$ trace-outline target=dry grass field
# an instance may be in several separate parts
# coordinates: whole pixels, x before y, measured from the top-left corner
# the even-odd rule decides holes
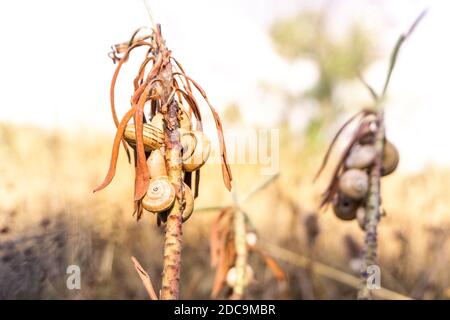
[[[91,189],[103,179],[110,156],[111,138],[93,131],[83,130],[62,132],[15,125],[0,124],[0,299],[32,298],[45,299],[107,299],[146,299],[146,292],[130,261],[131,255],[136,257],[159,286],[162,267],[163,228],[156,226],[155,217],[147,215],[137,223],[132,214],[132,168],[121,153],[116,177],[110,187],[94,195]],[[450,230],[450,169],[428,168],[423,172],[412,175],[395,174],[383,179],[383,202],[386,213],[379,227],[379,263],[382,268],[382,286],[415,299],[450,299],[450,245],[448,241]],[[364,235],[355,222],[339,222],[330,211],[316,212],[326,178],[313,185],[312,180],[326,146],[307,147],[281,145],[280,174],[278,179],[243,205],[259,233],[260,240],[286,248],[303,256],[309,256],[332,267],[357,276],[358,256]],[[287,282],[279,285],[262,261],[250,255],[250,263],[254,267],[256,280],[248,289],[248,298],[329,299],[354,299],[357,290],[344,284],[315,273],[313,268],[303,268],[278,260],[287,274]],[[184,239],[181,299],[206,299],[210,297],[214,272],[209,263],[209,236],[211,221],[217,212],[197,212],[184,226]],[[231,199],[219,178],[219,165],[206,164],[196,207],[229,204]],[[265,177],[260,175],[258,166],[233,165],[232,169],[237,185],[237,194],[245,193]],[[66,290],[66,267],[72,264],[81,266],[82,290]]]

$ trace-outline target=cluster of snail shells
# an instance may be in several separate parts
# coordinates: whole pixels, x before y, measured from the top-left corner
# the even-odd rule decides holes
[[[164,223],[166,221],[168,212],[174,204],[176,197],[176,192],[173,184],[169,181],[164,154],[164,148],[163,115],[158,113],[153,117],[151,122],[143,124],[143,138],[144,148],[146,152],[150,152],[147,163],[150,179],[148,190],[142,201],[143,208],[152,213],[157,214]],[[182,162],[183,172],[192,172],[198,170],[205,163],[209,156],[210,152],[210,142],[207,136],[202,132],[191,129],[191,123],[188,114],[183,110],[180,121],[180,139],[182,146]],[[192,214],[194,207],[194,196],[192,190],[183,181],[184,201],[184,207],[182,215],[183,222],[187,221]],[[124,138],[130,146],[135,147],[136,143],[135,124],[128,124],[124,133]]]
[[[369,139],[365,136],[353,146],[351,151],[345,160],[343,173],[339,176],[338,187],[338,191],[333,201],[333,210],[336,216],[342,220],[352,220],[356,218],[361,228],[364,230],[366,222],[366,218],[364,204],[365,204],[369,188],[369,171],[375,161],[377,154],[376,150],[373,144],[373,139]],[[399,154],[395,146],[386,139],[384,146],[382,158],[381,176],[385,176],[391,174],[397,168],[399,161]]]

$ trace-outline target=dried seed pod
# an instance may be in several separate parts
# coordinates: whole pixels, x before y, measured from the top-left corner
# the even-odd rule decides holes
[[[359,203],[359,202],[343,194],[339,193],[335,197],[333,201],[333,210],[335,214],[339,219],[344,220],[346,221],[355,219],[356,215],[356,211],[358,207]]]
[[[182,215],[182,221],[185,222],[189,219],[193,212],[194,206],[194,196],[192,191],[189,187],[189,186],[184,183],[184,194],[185,206]]]
[[[348,168],[359,169],[363,169],[367,168],[372,165],[376,157],[377,152],[373,145],[358,145],[353,148],[351,152],[345,161],[345,166]]]
[[[150,178],[155,178],[161,176],[167,176],[167,171],[164,157],[160,149],[159,149],[152,151],[148,159],[147,160],[147,164],[149,172]]]
[[[147,192],[142,201],[143,208],[153,213],[158,213],[163,212],[169,209],[173,204],[175,200],[175,189],[169,181],[168,176],[159,176],[159,177],[151,179]]]
[[[228,270],[226,277],[226,282],[229,287],[233,287],[236,285],[237,277],[237,272],[236,267],[233,267]],[[246,286],[250,284],[254,278],[254,274],[253,270],[251,266],[247,264],[246,266],[245,277],[244,283]]]
[[[196,139],[196,142],[194,150],[190,157],[186,158],[183,155],[183,169],[188,172],[196,171],[206,162],[209,156],[210,152],[210,141],[207,136],[203,133],[199,131],[191,131],[194,135]]]
[[[339,179],[339,189],[342,193],[355,200],[359,200],[365,197],[368,191],[369,181],[367,173],[361,170],[357,169],[351,169],[344,172]]]
[[[358,224],[363,231],[365,230],[365,226],[367,221],[366,220],[366,212],[364,207],[362,206],[361,206],[357,208],[356,213],[356,218],[358,222]]]
[[[156,127],[151,124],[145,123],[147,124],[143,124],[143,142],[145,151],[149,152],[153,150],[159,149],[164,143],[164,135],[163,131]],[[136,143],[136,139],[135,124],[130,124],[126,126],[124,134],[124,139],[128,142],[130,146],[135,147]]]
[[[381,172],[383,177],[384,176],[388,175],[393,172],[397,168],[399,161],[399,154],[397,149],[392,143],[387,140],[386,139],[383,151],[382,172]]]

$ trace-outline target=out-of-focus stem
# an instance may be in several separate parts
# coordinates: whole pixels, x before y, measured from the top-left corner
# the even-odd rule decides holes
[[[236,273],[236,282],[233,288],[233,292],[232,299],[241,299],[244,294],[246,283],[247,250],[246,239],[246,234],[245,217],[243,213],[240,208],[236,208],[234,215],[235,246],[236,252],[236,259],[235,263]]]
[[[325,277],[325,278],[333,280],[354,288],[359,288],[361,283],[360,279],[354,276],[317,261],[312,261],[307,257],[270,243],[268,242],[263,242],[262,246],[270,255],[274,257],[302,268],[307,268],[310,262],[313,264],[315,274]],[[373,292],[373,295],[381,299],[394,300],[410,300],[411,298],[396,292],[381,287],[381,288]]]
[[[383,111],[379,111],[375,145],[377,155],[375,163],[370,172],[370,182],[367,202],[366,203],[366,223],[365,228],[366,232],[364,252],[364,259],[362,269],[361,271],[363,280],[360,290],[358,292],[358,299],[371,299],[372,297],[371,290],[368,283],[368,268],[377,263],[377,228],[380,217],[381,194],[380,193],[380,181],[385,134],[384,121],[384,115]]]

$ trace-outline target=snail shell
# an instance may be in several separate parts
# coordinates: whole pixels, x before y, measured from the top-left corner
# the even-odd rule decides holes
[[[156,127],[151,124],[145,123],[143,126],[143,142],[145,151],[149,152],[153,150],[159,149],[164,143],[164,135],[163,131]],[[125,129],[124,136],[125,140],[131,145],[129,146],[135,147],[136,143],[136,139],[135,124],[128,124]]]
[[[191,216],[193,212],[194,206],[194,197],[192,192],[190,188],[184,183],[184,196],[185,206],[182,215],[182,221],[183,223],[187,221]],[[165,223],[167,222],[167,218],[169,213],[169,211],[172,206],[170,206],[167,209],[159,212],[155,211],[150,211],[154,213],[157,212],[158,218],[160,222]]]
[[[229,287],[233,287],[236,285],[237,279],[237,272],[236,267],[233,267],[228,270],[226,277],[226,282]],[[247,264],[246,266],[245,275],[244,285],[246,285],[246,286],[251,283],[251,282],[254,278],[254,274],[253,270],[251,266]]]
[[[193,212],[194,206],[194,196],[192,191],[184,182],[184,196],[185,206],[182,215],[182,221],[185,222],[189,219]]]
[[[147,164],[149,172],[150,178],[155,178],[161,176],[167,176],[167,171],[164,157],[160,149],[159,149],[152,151],[148,159],[147,160]]]
[[[388,175],[393,172],[397,168],[399,161],[399,154],[397,148],[390,142],[386,140],[385,143],[383,151],[382,172],[382,176],[384,176]]]
[[[246,241],[247,245],[251,247],[255,247],[257,243],[258,238],[256,234],[257,233],[252,232],[248,232],[246,235]]]
[[[367,168],[372,165],[376,157],[377,153],[375,147],[372,145],[356,145],[352,150],[350,154],[346,159],[345,164],[347,168],[362,169]]]
[[[358,206],[359,202],[349,197],[342,194],[337,194],[333,202],[333,210],[335,214],[339,219],[344,220],[346,221],[355,219]]]
[[[361,206],[357,208],[356,213],[356,218],[358,222],[358,224],[363,231],[365,230],[365,226],[367,221],[366,220],[366,212],[364,207],[362,206]]]
[[[190,131],[192,128],[191,124],[191,120],[188,114],[182,106],[180,105],[181,116],[180,117],[180,128],[185,130]]]
[[[144,208],[148,211],[155,213],[159,213],[168,210],[173,204],[175,200],[175,189],[169,181],[168,176],[159,176],[159,177],[151,179],[149,185],[147,192],[143,199],[142,204]]]
[[[163,114],[159,113],[156,113],[152,118],[150,123],[151,123],[152,126],[158,129],[162,132],[164,131],[164,118]]]
[[[189,149],[186,150],[186,154],[192,154],[188,157],[183,156],[183,169],[188,172],[196,171],[206,162],[209,156],[210,152],[210,141],[207,136],[203,133],[199,131],[191,131],[195,137],[196,142],[194,146],[194,149],[192,153]],[[189,147],[192,147],[192,144],[189,144]]]
[[[180,139],[182,147],[182,160],[188,160],[193,154],[197,143],[197,139],[194,133],[191,131],[180,129]]]
[[[339,179],[339,189],[342,193],[351,198],[355,200],[359,200],[365,197],[368,191],[369,181],[367,173],[361,170],[357,169],[349,169],[343,173]]]

